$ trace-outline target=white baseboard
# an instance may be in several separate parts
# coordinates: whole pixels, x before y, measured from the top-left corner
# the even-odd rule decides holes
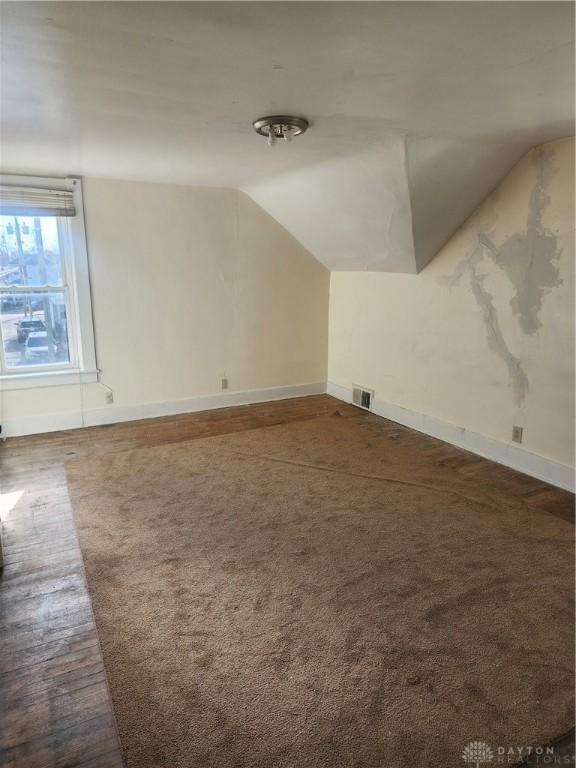
[[[374,398],[372,412],[377,415],[454,445],[491,460],[564,489],[575,492],[575,468],[530,452],[516,445],[499,441],[417,412],[392,404]],[[326,389],[328,394],[346,402],[352,402],[352,390],[328,381]]]
[[[12,418],[4,413],[2,436],[9,437],[50,432],[186,413],[327,393],[345,402],[352,402],[352,390],[333,383],[316,382],[303,384],[232,392],[225,392],[167,402],[158,402],[130,405],[111,405],[82,412],[71,411]],[[564,489],[575,492],[575,475],[574,468],[533,453],[513,444],[504,443],[437,419],[374,398],[372,410],[375,414],[439,439]]]
[[[253,404],[326,393],[326,382],[309,383],[241,391],[224,392],[167,402],[157,402],[129,405],[112,405],[81,411],[71,411],[12,418],[4,413],[2,436],[7,437],[19,436],[93,426],[215,409],[249,404]]]
[[[3,438],[20,436],[72,429],[83,427],[81,411],[67,411],[65,412],[60,412],[22,416],[11,418],[6,416],[6,412],[4,412],[2,420],[2,436]]]

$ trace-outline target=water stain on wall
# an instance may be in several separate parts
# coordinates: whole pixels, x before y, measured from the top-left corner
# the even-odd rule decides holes
[[[530,196],[527,216],[526,231],[514,233],[498,246],[487,231],[479,230],[476,244],[472,251],[457,267],[453,274],[442,279],[443,283],[450,286],[458,284],[464,274],[468,274],[472,292],[481,311],[486,328],[488,346],[504,361],[507,366],[516,406],[522,406],[529,389],[529,381],[519,358],[512,353],[503,335],[493,297],[484,284],[487,276],[482,273],[480,267],[486,253],[507,276],[513,286],[514,294],[510,302],[512,313],[516,316],[524,334],[533,335],[541,326],[539,316],[544,296],[562,283],[557,263],[561,254],[556,235],[543,226],[543,213],[549,202],[547,185],[555,169],[553,152],[545,148],[539,148],[532,153],[536,172],[536,180]]]
[[[470,281],[471,290],[480,309],[486,328],[488,347],[503,360],[507,367],[512,388],[515,405],[521,406],[525,399],[529,389],[529,383],[528,378],[521,365],[520,359],[513,354],[507,344],[501,329],[498,312],[492,295],[484,284],[487,276],[480,271],[481,262],[484,258],[484,249],[479,239],[476,246],[470,255],[460,263],[453,274],[442,279],[443,283],[449,286],[458,284],[463,275],[467,273]]]
[[[541,326],[539,315],[544,295],[562,283],[557,263],[561,253],[556,235],[544,227],[542,219],[544,210],[550,201],[546,190],[548,182],[555,170],[553,153],[549,150],[541,147],[534,151],[533,161],[536,169],[536,181],[530,196],[526,232],[514,234],[497,247],[487,233],[479,232],[479,240],[486,248],[489,255],[500,268],[504,270],[513,285],[515,294],[510,303],[513,314],[517,316],[523,332],[532,336]]]

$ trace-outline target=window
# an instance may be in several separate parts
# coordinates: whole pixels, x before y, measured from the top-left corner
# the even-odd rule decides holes
[[[80,180],[76,179],[52,179],[2,176],[0,183],[0,375],[3,387],[39,385],[95,380],[96,372]]]

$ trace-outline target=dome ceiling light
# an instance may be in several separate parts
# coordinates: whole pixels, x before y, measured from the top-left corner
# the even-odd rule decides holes
[[[305,118],[293,116],[279,115],[262,117],[253,122],[253,126],[256,132],[261,135],[267,137],[269,146],[273,146],[277,141],[282,139],[287,142],[291,141],[293,137],[303,134],[309,126],[309,122]]]

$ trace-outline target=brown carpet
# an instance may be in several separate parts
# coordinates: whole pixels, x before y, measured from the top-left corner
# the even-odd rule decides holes
[[[90,589],[123,747],[129,768],[404,768],[461,766],[464,745],[479,738],[494,746],[545,743],[571,728],[573,663],[572,610],[573,563],[571,526],[562,520],[530,510],[497,485],[484,489],[383,436],[377,429],[336,416],[68,463],[68,477]]]

